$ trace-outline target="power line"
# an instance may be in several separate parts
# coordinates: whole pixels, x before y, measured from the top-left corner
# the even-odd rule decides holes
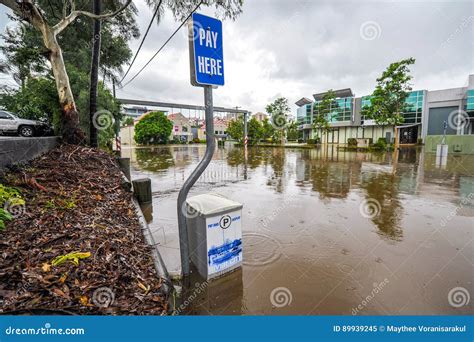
[[[201,0],[199,3],[192,11],[183,21],[179,26],[165,42],[159,49],[150,59],[130,80],[127,83],[120,87],[121,89],[125,87],[136,79],[139,75],[151,62],[162,50],[167,44],[175,35],[187,21],[191,16],[200,6],[204,1],[205,0]]]
[[[132,67],[140,51],[147,36],[155,18],[158,13],[159,10],[162,2],[162,0],[160,0],[152,17],[146,31],[136,52],[133,59],[126,72],[122,78],[119,82],[119,85],[125,79]]]

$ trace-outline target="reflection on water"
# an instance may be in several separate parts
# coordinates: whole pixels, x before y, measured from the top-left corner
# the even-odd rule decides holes
[[[472,313],[472,303],[457,309],[450,306],[446,297],[451,287],[462,286],[474,294],[472,282],[472,230],[474,179],[474,156],[448,156],[447,166],[437,167],[435,156],[414,148],[400,150],[396,153],[373,154],[337,151],[335,147],[312,149],[248,148],[247,161],[241,148],[229,146],[216,150],[211,164],[192,190],[190,196],[211,191],[220,193],[244,204],[243,219],[244,263],[242,271],[212,283],[186,311],[191,314],[350,314],[373,289],[373,284],[388,279],[390,283],[358,314],[445,314]],[[151,224],[165,261],[172,272],[179,272],[179,256],[175,207],[178,190],[205,153],[205,146],[191,145],[126,150],[122,153],[132,159],[134,177],[152,177],[154,196],[154,220]],[[275,307],[269,297],[276,287],[285,287],[292,293],[292,304],[284,307]]]

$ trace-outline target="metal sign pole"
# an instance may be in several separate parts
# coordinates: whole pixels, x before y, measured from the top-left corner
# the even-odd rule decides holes
[[[215,148],[215,143],[213,117],[213,109],[212,86],[204,86],[205,113],[206,135],[206,151],[203,158],[183,185],[179,193],[177,204],[178,222],[180,245],[181,264],[183,277],[187,277],[190,272],[188,234],[185,214],[186,210],[185,206],[186,199],[189,191],[204,171],[211,161]]]

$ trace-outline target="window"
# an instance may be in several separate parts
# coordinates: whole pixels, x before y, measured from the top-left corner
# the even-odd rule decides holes
[[[424,96],[423,91],[411,91],[409,95],[405,101],[406,105],[406,109],[403,115],[404,119],[405,119],[404,123],[420,123],[421,121],[423,106],[423,98]],[[361,104],[362,108],[372,105],[370,100],[371,96],[364,96]],[[362,114],[362,124],[366,118]]]
[[[471,89],[467,91],[467,98],[466,102],[465,111],[468,112],[469,116],[471,116],[471,118],[474,114],[474,89]]]
[[[331,104],[328,116],[328,121],[330,122],[350,121],[352,116],[352,103],[353,97],[348,97],[342,98],[335,99],[333,103]],[[314,116],[319,115],[323,112],[323,108],[321,108],[321,101],[316,101],[314,105]]]
[[[7,119],[11,120],[12,118],[9,114],[3,111],[0,111],[0,119]]]

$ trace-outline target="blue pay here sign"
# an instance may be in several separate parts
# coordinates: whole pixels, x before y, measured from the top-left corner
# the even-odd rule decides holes
[[[223,50],[222,23],[220,20],[193,12],[192,19],[189,24],[190,50],[191,78],[191,84],[195,86],[203,86],[207,85],[220,86],[224,85],[224,67]]]

